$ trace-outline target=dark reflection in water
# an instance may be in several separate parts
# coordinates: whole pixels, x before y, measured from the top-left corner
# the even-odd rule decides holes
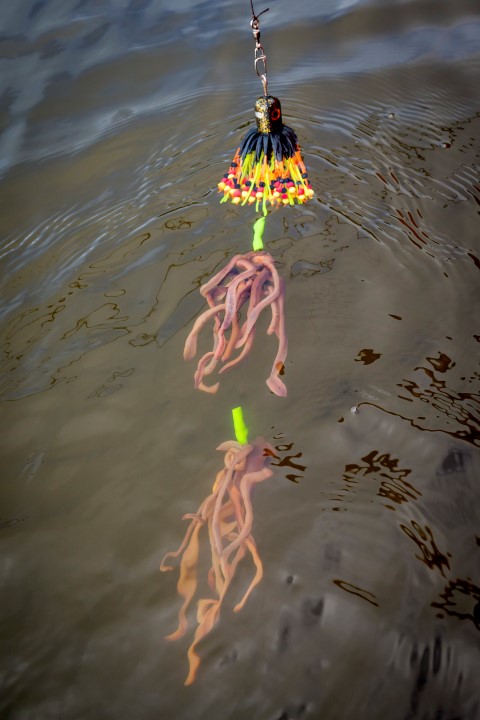
[[[399,460],[388,453],[383,453],[373,450],[362,458],[362,463],[350,463],[346,465],[343,477],[345,484],[338,495],[338,499],[345,498],[344,493],[357,493],[357,487],[365,477],[372,475],[372,478],[368,478],[368,482],[375,481],[378,496],[398,505],[417,499],[421,496],[421,492],[414,487],[406,478],[411,473],[411,469],[399,467]],[[387,509],[395,510],[395,507],[389,504],[384,504]]]
[[[343,580],[338,579],[334,579],[333,582],[336,585],[347,592],[357,596],[377,607],[379,606],[374,594],[364,589],[358,587],[347,582]]]
[[[101,398],[123,389],[124,385],[124,382],[116,383],[117,379],[130,377],[135,371],[133,367],[126,370],[114,372],[105,382],[94,389],[87,397],[92,398],[97,397]]]
[[[455,367],[456,363],[445,353],[439,352],[437,357],[427,357],[426,361],[432,366],[418,366],[413,371],[420,373],[420,380],[405,379],[396,385],[410,394],[408,395],[398,394],[398,398],[413,404],[420,402],[424,404],[422,410],[431,410],[428,415],[420,414],[416,417],[410,417],[400,412],[396,412],[371,402],[363,402],[358,405],[357,410],[363,405],[372,405],[383,411],[407,421],[415,428],[429,432],[440,432],[465,441],[480,447],[480,392],[463,392],[448,387],[447,381],[437,376],[434,371],[445,373]],[[479,384],[480,372],[476,370],[469,376],[463,376],[458,380],[464,385],[470,385],[475,387]]]
[[[434,370],[442,374],[455,367],[455,362],[444,353],[439,352],[438,358],[428,357],[426,359],[433,369],[425,366],[416,367],[414,372],[422,371],[430,383],[425,388],[423,383],[407,380],[397,385],[405,390],[414,398],[429,405],[436,411],[446,417],[445,424],[450,425],[454,422],[466,428],[461,430],[442,430],[454,437],[461,438],[476,445],[480,445],[480,393],[459,392],[449,388],[446,381],[436,376]],[[461,381],[471,384],[476,384],[480,378],[480,374],[477,370],[468,380],[462,376]],[[403,399],[412,400],[408,397]]]
[[[455,473],[464,473],[467,467],[468,461],[470,458],[470,454],[465,451],[455,449],[448,452],[442,461],[440,468],[437,472],[438,475],[449,475]]]
[[[278,454],[269,451],[268,454],[279,462],[270,461],[270,465],[274,467],[291,468],[301,473],[290,473],[286,474],[286,478],[293,482],[298,483],[303,476],[307,466],[299,462],[303,453],[300,451],[294,454],[287,454],[294,446],[294,442],[289,443],[284,443],[275,445],[275,449]],[[278,433],[274,437],[275,441],[285,438],[283,433]]]
[[[381,353],[374,352],[372,348],[368,348],[360,350],[357,357],[354,361],[361,362],[366,365],[371,364],[377,360],[381,357]]]
[[[423,527],[414,520],[409,526],[400,523],[401,529],[415,544],[422,554],[414,556],[431,569],[438,569],[443,577],[450,568],[450,563],[447,556],[440,551],[435,542],[432,531],[428,526]]]
[[[421,229],[418,224],[422,219],[421,213],[417,208],[416,212],[418,216],[416,220],[410,211],[403,212],[399,209],[397,209],[397,213],[400,223],[408,229],[408,237],[413,244],[420,247],[428,242],[438,243],[435,239],[430,238],[427,232]]]
[[[437,617],[444,618],[443,613],[453,616],[461,620],[470,620],[479,631],[480,629],[480,587],[476,585],[470,580],[457,579],[448,582],[440,596],[439,600],[432,603],[432,607],[442,611]]]
[[[415,675],[415,681],[411,693],[408,712],[404,715],[406,719],[415,718],[420,716],[431,719],[444,717],[453,718],[459,718],[463,716],[458,714],[458,708],[461,701],[463,677],[461,670],[456,669],[453,665],[450,648],[444,638],[436,634],[431,644],[427,645],[422,649],[415,645],[410,656],[410,666]],[[437,702],[433,708],[428,696],[428,688],[432,683],[436,684],[447,679],[452,688],[451,696],[443,702]]]

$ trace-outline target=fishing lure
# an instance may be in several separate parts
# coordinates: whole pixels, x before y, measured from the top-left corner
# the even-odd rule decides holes
[[[271,206],[302,204],[314,195],[294,130],[283,124],[280,99],[268,94],[266,54],[260,40],[260,25],[259,18],[268,8],[256,17],[251,0],[252,18],[251,25],[255,41],[255,69],[262,82],[264,94],[258,98],[255,104],[256,127],[249,129],[238,149],[227,172],[218,184],[218,191],[224,194],[221,202],[231,201],[234,205],[255,204],[258,211],[260,204],[265,213],[268,202]]]
[[[184,685],[191,685],[195,680],[201,661],[198,651],[199,642],[217,625],[227,594],[232,588],[238,566],[245,557],[251,556],[255,569],[255,573],[243,595],[233,608],[234,612],[239,612],[244,606],[252,592],[263,578],[263,565],[252,532],[254,517],[252,495],[255,486],[272,477],[273,472],[270,468],[271,458],[275,457],[274,448],[261,437],[248,442],[248,430],[244,422],[241,406],[232,410],[236,440],[225,441],[216,448],[225,454],[223,467],[217,474],[211,492],[203,501],[196,512],[183,515],[190,522],[183,541],[176,551],[167,552],[160,565],[161,572],[174,570],[171,560],[180,558],[179,578],[177,588],[183,602],[178,614],[178,628],[165,638],[174,641],[184,636],[188,628],[187,612],[197,593],[198,583],[199,558],[202,527],[206,530],[210,543],[211,566],[204,586],[208,586],[207,596],[197,600],[197,626],[188,651],[189,671]]]
[[[196,320],[186,340],[184,348],[184,360],[192,360],[196,354],[199,333],[213,318],[213,349],[207,352],[200,358],[194,377],[194,387],[213,394],[218,390],[219,382],[206,386],[204,379],[216,370],[218,363],[226,363],[219,369],[219,374],[239,364],[249,353],[253,345],[257,321],[262,311],[270,305],[272,316],[267,335],[275,334],[279,340],[278,348],[270,375],[265,382],[273,394],[283,397],[287,395],[287,389],[280,376],[283,375],[288,346],[288,341],[285,325],[285,283],[279,276],[273,257],[264,249],[262,237],[266,218],[262,216],[254,223],[253,251],[243,255],[237,254],[212,278],[200,288],[200,293],[207,299],[208,307]],[[246,316],[241,323],[241,309],[246,307]],[[232,355],[238,348],[240,352],[231,360]]]

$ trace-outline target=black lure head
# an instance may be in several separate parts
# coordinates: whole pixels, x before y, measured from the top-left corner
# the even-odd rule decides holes
[[[254,159],[256,163],[263,157],[267,163],[274,157],[277,162],[282,162],[282,160],[294,156],[298,148],[296,135],[292,129],[283,124],[281,108],[281,104],[278,98],[268,95],[263,95],[257,99],[255,106],[256,128],[252,127],[245,136],[240,147],[240,154],[243,162],[249,153],[254,152]]]
[[[255,113],[258,132],[264,134],[280,132],[283,126],[280,99],[269,95],[258,97],[255,106]]]

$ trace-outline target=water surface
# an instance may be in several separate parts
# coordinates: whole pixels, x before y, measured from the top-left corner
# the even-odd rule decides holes
[[[290,345],[285,375],[289,398],[275,398],[265,385],[275,350],[273,341],[258,342],[245,365],[225,376],[216,397],[193,391],[193,366],[182,361],[183,342],[203,304],[197,288],[231,256],[250,248],[254,210],[218,204],[216,185],[253,116],[253,103],[262,89],[254,73],[248,2],[109,2],[26,0],[0,10],[1,379],[0,575],[1,579],[0,708],[4,718],[164,718],[379,720],[479,718],[480,540],[479,286],[480,254],[480,15],[476,2],[380,1],[274,2],[262,20],[262,39],[268,55],[270,91],[281,98],[285,120],[297,131],[316,196],[308,206],[278,210],[268,218],[264,239],[287,283],[287,323]],[[229,408],[242,403],[252,435],[262,435],[277,448],[282,463],[254,495],[254,533],[265,567],[264,580],[238,615],[227,600],[220,623],[201,645],[202,663],[197,683],[185,689],[187,639],[170,645],[162,638],[176,627],[176,577],[158,573],[161,556],[178,545],[186,528],[181,516],[196,509],[209,490],[222,460],[215,446],[232,436]],[[246,566],[236,580],[238,593],[251,579]]]

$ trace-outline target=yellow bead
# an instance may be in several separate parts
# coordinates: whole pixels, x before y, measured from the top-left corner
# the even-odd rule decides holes
[[[237,196],[236,196],[232,198],[232,202],[233,204],[237,204],[241,202],[241,197]]]

